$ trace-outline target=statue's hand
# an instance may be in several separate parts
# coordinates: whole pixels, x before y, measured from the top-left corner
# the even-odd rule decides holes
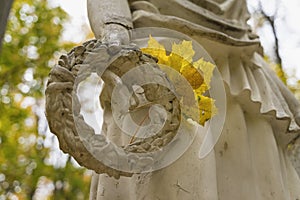
[[[98,40],[93,40],[85,43],[81,46],[76,47],[66,55],[62,55],[58,63],[51,71],[46,92],[46,112],[51,132],[57,135],[60,143],[60,148],[65,152],[73,156],[81,165],[100,173],[106,173],[117,178],[120,176],[129,176],[133,173],[138,173],[151,170],[150,168],[157,158],[152,158],[157,154],[151,154],[170,142],[175,135],[180,121],[179,103],[174,94],[169,95],[172,86],[165,73],[162,72],[153,58],[143,54],[135,45],[121,45],[113,43],[105,44]],[[122,114],[126,111],[133,117],[139,115],[142,108],[148,110],[150,124],[152,129],[162,126],[158,134],[152,135],[137,135],[132,130],[129,143],[122,147],[118,147],[103,134],[95,134],[94,129],[87,124],[81,112],[81,104],[77,94],[79,84],[93,73],[96,74],[104,80],[105,84],[104,89],[106,96],[101,95],[101,100],[106,102],[104,107],[111,106],[115,113]],[[152,117],[155,115],[161,116],[166,120],[160,124],[155,124],[158,118]],[[137,85],[143,92],[136,91],[131,93],[134,89],[133,85]],[[116,118],[112,123],[124,124],[125,122]],[[160,86],[151,82],[160,81],[166,86]],[[134,100],[134,104],[129,105],[131,96]],[[159,104],[162,106],[152,108],[153,104]],[[150,154],[141,154],[140,153],[150,152]],[[142,84],[144,80],[148,84]],[[163,110],[166,110],[167,114],[164,114]],[[135,124],[139,125],[139,121]]]

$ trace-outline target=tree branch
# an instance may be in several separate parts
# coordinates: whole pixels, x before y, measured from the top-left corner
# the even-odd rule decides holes
[[[277,31],[275,25],[275,21],[274,16],[276,15],[272,16],[268,16],[261,8],[261,12],[265,20],[267,20],[270,25],[272,29],[273,35],[274,33],[275,45],[274,43],[275,47],[275,54],[276,58],[275,58],[276,60],[275,61],[279,66],[282,70],[282,61],[279,51],[279,42],[277,34]]]

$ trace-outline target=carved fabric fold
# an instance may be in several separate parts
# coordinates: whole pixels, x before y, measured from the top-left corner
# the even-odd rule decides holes
[[[286,135],[279,137],[283,140],[282,144],[286,145],[299,134],[300,128],[295,121],[293,114],[288,105],[285,99],[286,97],[281,93],[277,83],[269,74],[265,68],[269,67],[262,58],[260,54],[262,50],[258,40],[254,39],[237,39],[225,34],[174,16],[156,14],[142,10],[138,10],[133,13],[134,24],[135,28],[144,27],[161,27],[168,28],[182,32],[199,42],[204,48],[211,55],[223,77],[224,81],[230,89],[232,95],[239,99],[243,99],[246,94],[248,94],[248,99],[259,105],[259,112],[263,114],[267,117],[273,116],[272,124],[274,125],[274,130],[276,133],[276,121],[281,124],[287,124],[285,130]]]

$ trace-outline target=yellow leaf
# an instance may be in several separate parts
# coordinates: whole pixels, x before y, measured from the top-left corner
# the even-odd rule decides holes
[[[194,90],[194,92],[197,98],[199,98],[197,97],[203,95],[203,93],[207,91],[207,86],[204,82],[201,86]]]
[[[198,103],[200,114],[199,124],[204,125],[205,122],[213,117],[217,112],[217,108],[215,107],[214,100],[211,98],[201,95],[196,97],[198,97]]]
[[[206,89],[204,90],[208,90],[210,87],[210,83],[213,73],[213,71],[215,67],[215,65],[210,62],[204,61],[203,58],[202,58],[197,61],[193,63],[193,66],[197,69],[201,70],[203,72],[204,76],[204,82],[206,86],[205,87]]]
[[[180,72],[183,66],[192,62],[192,59],[195,53],[192,47],[192,42],[190,41],[183,41],[183,42],[178,44],[174,43],[173,43],[172,47],[172,51],[169,57],[168,64],[177,71]]]
[[[158,42],[150,35],[150,39],[148,41],[148,46],[145,48],[143,48],[141,49],[143,53],[148,54],[158,59],[158,63],[161,64],[168,64],[168,56],[166,55],[166,51],[163,45],[162,45]]]
[[[171,53],[168,59],[168,61],[167,65],[170,66],[177,71],[180,72],[183,60],[183,58],[177,54]]]
[[[194,52],[191,41],[184,41],[178,44],[174,43],[172,46],[172,53],[168,56],[165,49],[163,45],[162,45],[150,36],[148,43],[148,47],[142,49],[143,53],[149,54],[152,56],[157,58],[159,64],[164,64],[171,67],[182,74],[192,87],[199,110],[195,110],[192,101],[186,99],[180,102],[190,107],[182,114],[186,117],[198,121],[199,124],[204,125],[205,122],[213,117],[217,113],[217,109],[212,98],[204,96],[203,95],[210,87],[210,83],[215,65],[209,62],[203,60],[202,58],[197,61],[192,63],[195,52]],[[182,90],[183,94],[186,88],[181,88],[180,83],[176,90]],[[199,111],[199,119],[195,117]]]
[[[203,84],[204,80],[203,76],[201,72],[202,71],[197,70],[193,65],[189,63],[189,64],[186,65],[182,67],[180,73],[185,77],[192,87],[193,89],[197,89],[198,88]]]
[[[185,60],[190,63],[192,62],[192,59],[195,53],[192,46],[192,41],[183,41],[183,42],[178,44],[174,43],[172,46],[172,51],[171,55],[174,54],[175,54],[181,57],[183,61],[184,60]]]

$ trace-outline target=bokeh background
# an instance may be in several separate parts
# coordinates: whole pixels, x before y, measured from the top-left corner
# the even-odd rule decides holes
[[[59,56],[85,41],[94,37],[87,21],[86,0],[15,0],[10,13],[0,55],[0,200],[9,199],[13,200],[24,199],[34,199],[38,200],[47,199],[88,199],[91,172],[79,166],[73,158],[60,151],[56,137],[50,133],[44,113],[44,92],[48,74],[57,61]],[[300,0],[248,0],[248,7],[252,17],[248,21],[254,32],[260,36],[265,54],[265,58],[283,81],[300,100],[300,66],[299,62],[300,50],[300,28],[299,24],[300,12]],[[300,173],[300,157],[297,153],[297,140],[288,147],[293,151],[292,158]]]

